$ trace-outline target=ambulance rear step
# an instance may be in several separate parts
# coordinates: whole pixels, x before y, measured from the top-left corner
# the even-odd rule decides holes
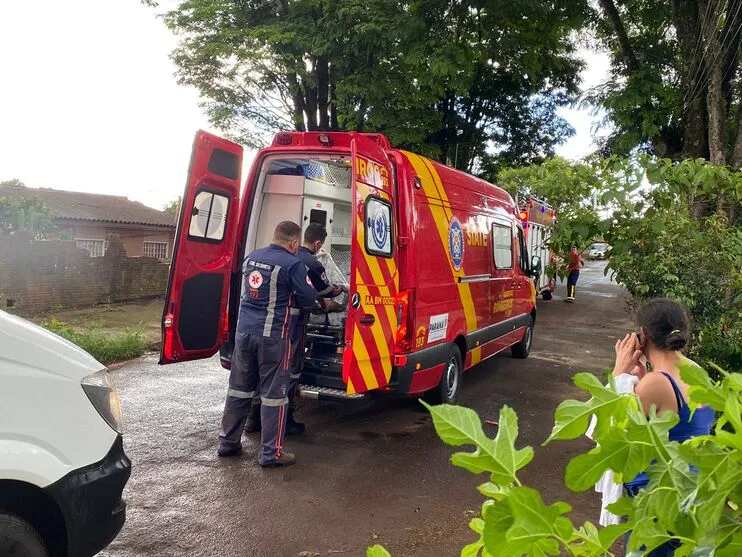
[[[321,400],[359,400],[365,398],[365,394],[349,394],[344,390],[325,387],[315,386],[300,384],[299,388],[301,396],[307,398]]]

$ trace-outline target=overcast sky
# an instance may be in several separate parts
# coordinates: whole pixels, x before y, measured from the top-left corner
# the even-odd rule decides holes
[[[154,12],[136,0],[55,0],[13,1],[0,1],[0,126],[0,181],[16,177],[31,186],[121,195],[158,207],[182,194],[193,135],[198,128],[211,128],[199,109],[196,91],[176,85],[173,65],[167,57],[177,42]],[[591,118],[585,111],[566,110],[562,113],[577,130],[577,135],[557,151],[570,158],[583,156],[592,149]],[[604,78],[605,56],[587,55],[589,67],[584,77],[591,87]],[[178,3],[172,0],[160,4]]]

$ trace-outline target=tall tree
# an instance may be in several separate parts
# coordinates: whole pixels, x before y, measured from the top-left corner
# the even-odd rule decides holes
[[[737,170],[742,169],[742,81],[739,74],[739,53],[742,36],[742,0],[672,0],[666,4],[648,0],[626,0],[617,4],[614,0],[600,0],[592,18],[598,38],[612,53],[611,77],[606,84],[594,92],[591,100],[605,109],[613,131],[605,145],[606,151],[624,153],[636,148],[676,160],[687,158],[704,158],[718,165],[728,165]],[[732,222],[736,217],[739,203],[730,201],[723,195],[715,196],[717,203],[712,207],[709,195],[701,195],[693,202],[693,213],[697,218],[711,210],[723,210]]]
[[[238,140],[257,147],[278,129],[383,131],[398,146],[413,148],[462,168],[482,172],[501,164],[531,162],[552,154],[555,146],[573,132],[555,110],[573,99],[577,91],[577,76],[581,66],[569,36],[583,24],[588,12],[585,0],[538,2],[534,0],[509,4],[494,0],[463,3],[456,0],[203,0],[185,0],[164,16],[168,26],[182,37],[174,56],[180,82],[198,87],[211,122]]]

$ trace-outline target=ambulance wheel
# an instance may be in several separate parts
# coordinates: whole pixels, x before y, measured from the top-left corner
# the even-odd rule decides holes
[[[552,299],[553,296],[551,291],[547,290],[543,292],[542,293],[542,299],[545,301],[553,300]]]
[[[430,404],[455,404],[457,398],[460,391],[462,372],[462,358],[460,350],[456,345],[452,345],[449,350],[449,354],[438,386],[425,394],[425,400]]]
[[[48,557],[48,552],[42,538],[33,526],[24,520],[14,515],[9,514],[5,514],[0,511],[0,554],[4,557]]]
[[[523,359],[527,358],[530,352],[533,334],[533,322],[530,316],[528,322],[523,338],[519,343],[512,345],[511,350],[512,355],[514,358]]]

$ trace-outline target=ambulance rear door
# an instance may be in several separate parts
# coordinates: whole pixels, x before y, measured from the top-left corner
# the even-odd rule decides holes
[[[241,146],[203,131],[198,131],[194,141],[186,186],[182,200],[163,314],[160,365],[209,357],[216,353],[228,335],[226,314],[231,272],[234,262],[243,151]]]
[[[367,137],[354,133],[351,144],[352,158],[352,231],[350,297],[346,327],[346,346],[343,357],[343,377],[349,394],[360,393],[386,386],[390,381],[395,345],[395,335],[399,325],[395,308],[399,282],[394,203],[394,181],[393,167],[382,147]]]

